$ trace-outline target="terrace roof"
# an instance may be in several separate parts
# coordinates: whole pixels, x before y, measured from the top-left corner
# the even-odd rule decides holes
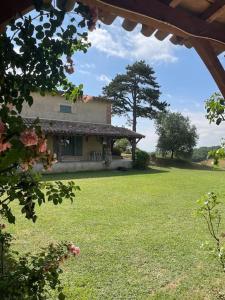
[[[183,45],[189,48],[194,47],[211,73],[225,98],[225,71],[217,56],[225,51],[225,0],[142,0],[138,1],[132,0],[81,0],[83,3],[93,7],[98,7],[99,13],[99,19],[104,23],[110,25],[118,15],[124,19],[122,26],[125,30],[132,31],[138,23],[142,24],[141,31],[143,35],[148,36],[154,34],[157,39],[162,40],[171,34],[170,41],[177,45]],[[19,12],[23,13],[33,8],[32,7],[33,0],[7,0],[0,3],[0,26],[14,16]],[[66,0],[70,2],[76,2],[73,0]]]
[[[76,135],[97,136],[117,138],[125,138],[132,139],[136,138],[139,139],[144,138],[144,135],[137,133],[126,128],[122,127],[113,126],[108,124],[101,124],[78,122],[73,122],[53,120],[40,119],[39,121],[42,129],[45,134],[64,135]],[[33,123],[35,119],[27,118],[26,117],[25,122],[30,127]]]

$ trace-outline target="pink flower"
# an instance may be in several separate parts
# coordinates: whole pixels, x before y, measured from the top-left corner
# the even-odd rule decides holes
[[[4,134],[6,129],[6,125],[1,121],[0,122],[0,135]]]
[[[42,139],[39,141],[38,150],[40,153],[43,153],[47,151],[47,140],[46,139]]]
[[[34,129],[26,129],[25,131],[21,133],[20,137],[20,141],[27,147],[31,146],[39,144],[38,143],[38,138],[37,134],[36,134]]]
[[[68,251],[73,254],[75,255],[79,255],[80,253],[80,248],[79,247],[74,245],[75,244],[69,244],[68,247]]]
[[[11,148],[12,144],[11,146],[11,143],[7,142],[3,143],[4,142],[0,141],[0,153],[6,151],[6,150]]]

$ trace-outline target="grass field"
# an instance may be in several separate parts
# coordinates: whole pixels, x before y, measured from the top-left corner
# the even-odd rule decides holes
[[[194,215],[197,200],[204,192],[215,191],[225,192],[225,171],[216,171],[174,168],[159,168],[155,167],[147,171],[134,172],[136,171],[122,172],[117,171],[85,173],[53,176],[48,176],[47,180],[62,179],[76,179],[76,183],[80,185],[81,189],[73,205],[68,202],[56,207],[49,204],[39,209],[39,218],[35,225],[19,216],[17,226],[10,226],[10,230],[16,234],[15,248],[24,251],[36,251],[40,246],[53,241],[65,240],[72,241],[81,247],[81,255],[77,258],[71,260],[66,263],[63,278],[67,299],[89,299],[114,300],[147,299],[225,299],[225,275],[221,270],[216,260],[207,253],[200,249],[202,242],[210,239],[203,220],[197,219]]]

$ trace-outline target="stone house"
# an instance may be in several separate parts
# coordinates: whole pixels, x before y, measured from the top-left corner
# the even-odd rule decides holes
[[[65,172],[83,170],[115,169],[119,167],[124,167],[129,168],[132,164],[131,160],[113,156],[111,151],[112,146],[116,139],[123,138],[128,138],[131,142],[134,140],[138,141],[145,136],[122,127],[118,127],[111,125],[111,105],[108,101],[102,100],[96,97],[85,97],[81,100],[76,101],[75,103],[68,101],[61,95],[51,96],[50,94],[43,97],[36,93],[33,94],[34,102],[32,106],[25,105],[21,114],[28,124],[32,124],[35,118],[39,118],[41,127],[47,138],[48,147],[52,152],[56,153],[58,162],[53,167],[52,172]],[[41,169],[41,166],[36,167]]]

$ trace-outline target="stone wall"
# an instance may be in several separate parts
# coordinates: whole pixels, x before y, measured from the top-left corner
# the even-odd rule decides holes
[[[60,96],[61,95],[52,96],[48,94],[44,97],[36,93],[33,94],[34,102],[30,108],[27,103],[24,106],[21,115],[28,118],[37,118],[37,117],[45,119],[54,120],[85,122],[94,123],[101,123],[105,124],[112,121],[109,117],[109,106],[111,105],[106,102],[94,100],[86,103],[82,101],[78,101],[74,103],[70,101],[66,101],[64,97]],[[60,112],[60,105],[64,105],[71,106],[72,113],[64,113]]]
[[[35,169],[40,172],[45,173],[63,173],[81,171],[85,171],[106,170],[111,170],[116,169],[120,167],[125,168],[131,168],[132,166],[132,162],[131,160],[123,159],[119,159],[117,160],[113,160],[109,166],[106,166],[104,162],[102,161],[91,161],[87,162],[87,161],[68,162],[64,162],[56,163],[53,167],[51,171],[44,171],[42,166],[39,164],[35,166]]]

